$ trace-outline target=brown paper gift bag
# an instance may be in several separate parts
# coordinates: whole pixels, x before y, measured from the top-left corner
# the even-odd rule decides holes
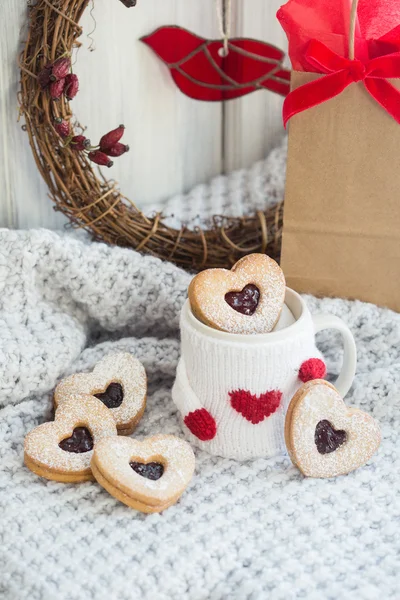
[[[331,100],[294,116],[289,123],[289,142],[282,250],[282,266],[289,286],[300,292],[307,292],[317,295],[338,296],[371,302],[400,311],[400,126],[368,93],[361,82],[351,85]],[[293,90],[319,76],[314,74],[294,72],[292,78]],[[400,80],[391,80],[394,86],[400,88]]]

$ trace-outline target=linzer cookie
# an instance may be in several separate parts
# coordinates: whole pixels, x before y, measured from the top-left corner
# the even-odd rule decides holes
[[[285,279],[282,271],[276,262],[266,255],[262,254],[252,254],[241,259],[234,265],[230,271],[225,269],[211,269],[203,271],[194,277],[189,287],[188,294],[193,314],[201,321],[209,326],[219,330],[237,334],[251,334],[266,333],[272,331],[280,316],[284,302],[285,294]]]
[[[335,388],[324,380],[315,380],[304,385],[295,395],[290,403],[285,422],[285,441],[291,459],[306,476],[323,478],[346,474],[366,464],[380,446],[381,437],[378,424],[372,417],[359,409],[347,408],[343,400]]]
[[[176,502],[186,488],[192,477],[195,465],[195,459],[193,451],[188,443],[172,435],[156,435],[141,442],[132,438],[118,437],[101,440],[95,447],[91,464],[93,473],[98,483],[108,491],[111,495],[132,508],[147,513],[161,512]]]
[[[117,431],[114,420],[110,412],[101,401],[89,395],[72,395],[57,409],[54,421],[42,424],[37,427],[26,436],[24,447],[24,458],[26,466],[36,474],[51,480],[66,482],[79,482],[93,479],[90,466],[94,445],[104,438],[117,437]]]
[[[56,388],[54,395],[54,400],[56,407],[72,394],[90,394],[97,397],[111,412],[115,420],[119,435],[131,435],[143,414],[146,403],[147,383],[145,370],[142,364],[129,353],[118,353],[107,356],[97,363],[92,373],[81,373],[75,374],[61,381]]]

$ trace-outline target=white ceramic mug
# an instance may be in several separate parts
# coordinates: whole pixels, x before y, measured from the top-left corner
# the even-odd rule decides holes
[[[231,334],[214,329],[200,322],[192,313],[188,300],[183,307],[181,317],[181,356],[172,393],[173,399],[183,417],[185,433],[191,442],[212,454],[241,460],[258,457],[270,457],[285,451],[284,432],[284,419],[289,402],[302,383],[299,377],[299,369],[304,362],[311,358],[323,359],[315,343],[315,334],[324,329],[335,329],[341,333],[344,345],[343,367],[335,384],[340,394],[344,397],[352,385],[356,368],[356,347],[351,331],[340,318],[330,315],[318,315],[313,317],[301,296],[287,287],[285,302],[295,321],[290,325],[267,334],[245,335]]]

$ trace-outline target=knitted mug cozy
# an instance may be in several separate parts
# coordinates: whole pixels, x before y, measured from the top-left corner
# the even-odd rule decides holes
[[[172,392],[172,397],[182,416],[184,429],[190,442],[212,454],[242,460],[258,457],[271,457],[285,451],[284,430],[285,415],[289,402],[299,387],[306,381],[324,377],[326,372],[325,363],[315,344],[315,333],[321,329],[334,328],[340,331],[343,337],[345,352],[343,368],[336,385],[343,396],[348,392],[354,378],[356,362],[356,353],[354,339],[349,329],[338,317],[329,316],[312,317],[303,300],[297,293],[287,288],[286,295],[286,304],[293,314],[296,322],[284,328],[262,335],[235,335],[215,330],[198,321],[191,312],[189,301],[183,307],[181,317],[181,355]]]

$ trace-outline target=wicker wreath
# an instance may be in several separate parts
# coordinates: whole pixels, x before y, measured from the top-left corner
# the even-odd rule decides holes
[[[71,53],[73,49],[80,46],[78,39],[82,32],[79,22],[90,0],[38,0],[29,9],[29,28],[26,43],[20,59],[21,83],[19,98],[21,112],[24,116],[30,143],[37,166],[49,189],[55,208],[67,216],[73,227],[84,228],[92,233],[94,239],[135,249],[173,262],[187,269],[196,270],[213,267],[228,267],[244,255],[253,252],[266,252],[275,259],[279,261],[283,215],[283,202],[253,216],[237,218],[214,216],[208,229],[182,227],[178,230],[168,226],[163,222],[162,213],[148,218],[129,200],[121,194],[115,182],[106,180],[101,174],[94,171],[87,155],[65,145],[54,127],[56,120],[62,119],[73,125],[69,102],[63,97],[55,103],[49,94],[43,93],[38,76],[46,64]]]

